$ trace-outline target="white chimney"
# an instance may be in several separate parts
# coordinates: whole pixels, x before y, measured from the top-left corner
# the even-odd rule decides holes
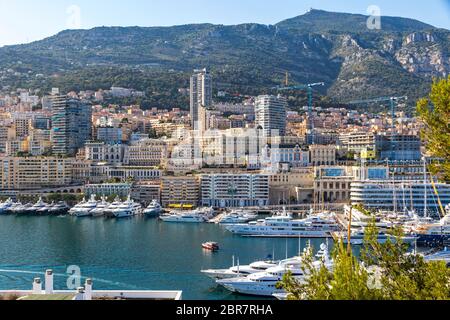
[[[45,274],[45,294],[53,294],[53,271],[51,270],[47,270]]]
[[[42,294],[42,283],[40,278],[35,278],[33,284],[33,294]]]
[[[88,300],[88,301],[92,300],[92,293],[93,283],[92,279],[87,279],[85,283],[85,287],[84,300]]]
[[[77,293],[74,300],[85,300],[85,292],[83,287],[80,287],[77,289]]]

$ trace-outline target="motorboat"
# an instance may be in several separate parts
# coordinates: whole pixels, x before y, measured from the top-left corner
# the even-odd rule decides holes
[[[202,248],[206,250],[212,251],[214,252],[219,250],[220,248],[219,244],[216,242],[207,242],[202,244]]]
[[[48,214],[53,215],[57,215],[67,213],[67,212],[69,209],[69,207],[66,202],[62,201],[55,204],[54,204],[48,208]]]
[[[129,196],[127,200],[111,212],[115,218],[123,218],[130,217],[138,215],[142,213],[142,206],[134,201],[133,201]]]
[[[92,195],[89,201],[87,202],[84,201],[77,205],[69,211],[70,215],[77,217],[84,217],[91,216],[91,211],[95,209],[97,207],[98,203],[95,198],[95,195]]]
[[[163,209],[159,202],[157,200],[153,200],[150,204],[145,210],[144,208],[143,214],[148,217],[158,217],[163,211]]]
[[[0,214],[4,214],[8,212],[9,209],[14,203],[11,198],[9,198],[4,202],[0,203]]]
[[[165,222],[184,223],[201,223],[206,222],[207,219],[201,211],[193,210],[195,211],[179,212],[171,212],[170,214],[166,215],[162,215],[161,214],[160,219]]]
[[[104,216],[110,218],[114,217],[113,211],[115,210],[123,204],[121,203],[123,203],[119,197],[116,197],[114,201],[109,206],[104,209]]]
[[[224,215],[217,223],[222,224],[240,224],[247,223],[253,220],[257,219],[258,215],[252,212],[248,212],[241,210],[236,210]]]
[[[91,215],[94,217],[100,217],[105,215],[105,213],[106,209],[110,207],[112,205],[108,202],[107,202],[105,197],[102,197],[101,202],[98,203],[96,207],[96,208],[91,211]]]

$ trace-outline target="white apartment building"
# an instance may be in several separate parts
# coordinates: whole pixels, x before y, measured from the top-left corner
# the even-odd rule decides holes
[[[209,174],[201,176],[201,202],[203,206],[209,206],[225,208],[228,207],[240,207],[265,206],[269,204],[269,175],[259,174]]]
[[[124,164],[128,165],[137,166],[160,166],[164,162],[165,162],[168,156],[168,147],[166,143],[162,140],[150,139],[146,139],[133,142],[125,149],[124,160]]]
[[[124,156],[124,152],[125,146],[121,144],[109,144],[102,142],[90,142],[85,144],[85,159],[97,162],[105,162],[109,164],[117,165],[122,163]]]

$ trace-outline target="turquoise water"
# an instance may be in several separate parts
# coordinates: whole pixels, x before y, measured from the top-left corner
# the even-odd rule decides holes
[[[68,278],[67,267],[73,265],[79,266],[83,278],[94,278],[94,289],[129,290],[182,290],[184,299],[232,300],[249,298],[229,293],[225,289],[216,286],[214,282],[200,273],[201,269],[231,267],[233,254],[243,264],[263,259],[274,253],[277,259],[293,256],[299,252],[299,248],[307,245],[307,240],[289,239],[262,239],[244,238],[233,235],[220,226],[212,224],[180,224],[164,223],[157,220],[140,217],[124,220],[63,217],[42,217],[0,216],[0,289],[30,289],[34,277],[43,277],[43,272],[50,267],[56,274],[55,289],[67,289],[66,282]],[[218,241],[223,249],[217,253],[202,251],[201,244],[207,241]],[[318,249],[322,240],[311,240],[312,245]]]

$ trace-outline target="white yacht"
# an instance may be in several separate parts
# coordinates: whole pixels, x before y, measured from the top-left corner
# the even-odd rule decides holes
[[[41,196],[36,203],[30,207],[26,209],[25,213],[31,214],[42,213],[44,210],[45,212],[48,210],[49,206],[50,205],[46,203],[42,200]]]
[[[112,203],[107,207],[104,210],[104,215],[109,218],[114,217],[113,211],[118,208],[118,207],[122,205],[123,202],[121,201],[119,197],[116,197],[113,203]]]
[[[159,202],[157,200],[153,200],[150,204],[142,213],[148,217],[157,217],[162,213],[163,209]]]
[[[11,198],[9,198],[4,202],[0,203],[0,214],[2,214],[7,213],[9,209],[14,203]]]
[[[353,245],[364,245],[365,233],[364,227],[359,229],[353,229],[351,232],[351,236],[350,243]],[[389,239],[393,244],[397,241],[396,237],[381,230],[380,230],[378,234],[377,239],[380,244],[385,244]],[[348,244],[348,232],[335,233],[335,237],[342,240],[344,244]],[[405,236],[401,238],[403,243],[412,245],[418,238],[414,236]]]
[[[252,212],[248,212],[243,210],[235,210],[223,216],[217,223],[222,224],[241,224],[249,222],[253,220],[257,219],[258,215]]]
[[[27,213],[28,209],[34,205],[30,203],[24,204],[23,204],[20,202],[18,202],[10,208],[10,212],[16,214],[23,214]]]
[[[225,228],[231,232],[238,235],[250,237],[282,237],[311,238],[326,238],[331,237],[331,233],[340,230],[340,227],[333,214],[325,214],[311,215],[305,219],[294,220],[290,214],[284,212],[271,217],[248,223],[249,224],[240,224],[230,225]]]
[[[270,261],[258,261],[249,265],[245,265],[239,266],[241,265],[231,267],[227,269],[214,269],[202,270],[201,272],[207,276],[215,280],[226,279],[241,277],[245,277],[252,274],[265,271],[270,268],[278,265],[278,262]]]
[[[207,220],[205,216],[201,211],[197,210],[192,210],[194,211],[178,212],[172,212],[169,214],[160,216],[160,219],[165,222],[186,223],[199,223],[206,222],[206,219]]]
[[[91,216],[91,211],[95,209],[97,207],[98,203],[95,198],[95,194],[94,196],[93,194],[88,202],[83,201],[83,202],[77,205],[68,212],[73,216],[78,217],[84,217]]]
[[[67,212],[69,208],[69,207],[66,202],[62,202],[64,201],[53,204],[53,206],[49,207],[48,212],[48,214],[53,215],[63,214]]]
[[[100,217],[105,215],[105,212],[107,208],[111,205],[109,202],[107,202],[105,197],[102,197],[101,202],[98,203],[96,208],[91,211],[91,215],[94,217]]]
[[[122,204],[112,211],[113,216],[116,218],[123,218],[135,216],[141,214],[142,210],[142,206],[138,203],[134,202],[129,196],[127,200]]]
[[[305,280],[305,274],[302,267],[302,257],[296,257],[282,261],[279,265],[268,269],[266,271],[252,274],[246,277],[240,277],[229,279],[217,280],[216,283],[223,286],[230,291],[246,295],[272,297],[276,294],[285,294],[286,292],[282,289],[277,288],[278,283],[283,280],[283,277],[290,272],[295,279],[301,282]],[[329,260],[328,250],[326,245],[322,245],[320,259],[314,262],[314,266],[318,268],[324,264],[328,268],[333,268],[333,261]]]

